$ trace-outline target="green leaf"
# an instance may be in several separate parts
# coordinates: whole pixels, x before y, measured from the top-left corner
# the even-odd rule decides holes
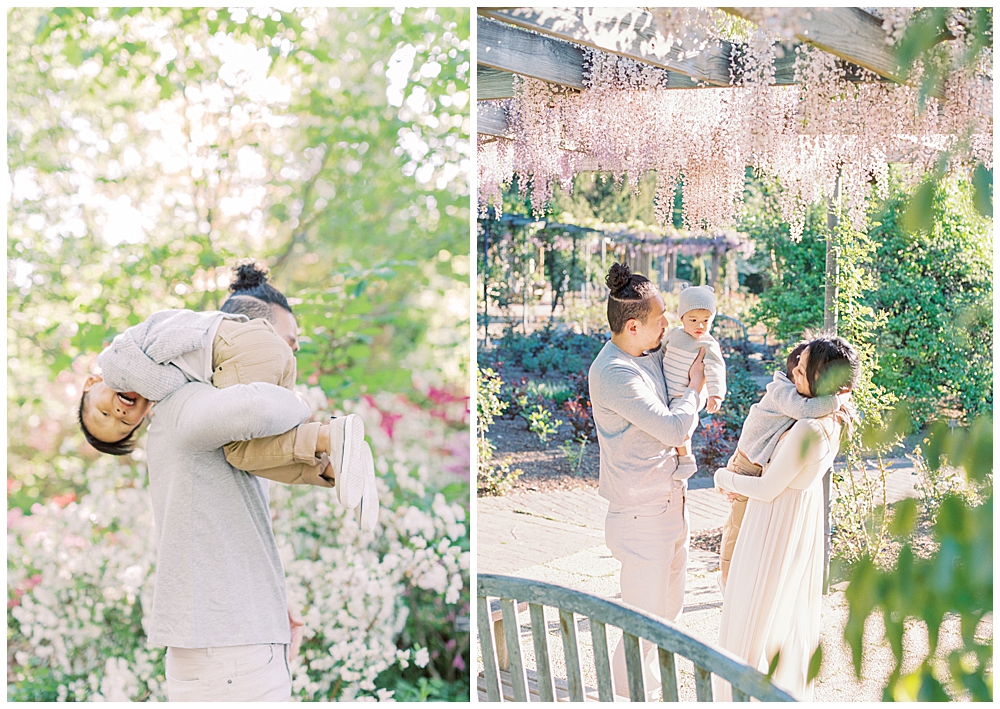
[[[992,219],[993,215],[992,198],[992,169],[988,169],[981,163],[977,163],[973,172],[973,185],[974,189],[973,198],[973,202],[976,209],[982,216]]]
[[[780,661],[780,650],[778,650],[770,660],[769,663],[768,671],[766,675],[769,680],[772,678],[777,669],[778,665]]]
[[[877,570],[869,557],[863,557],[855,566],[850,583],[845,593],[849,606],[849,614],[843,636],[851,648],[856,677],[861,678],[862,651],[865,621],[876,605],[876,586]]]
[[[934,179],[920,185],[907,205],[901,222],[905,230],[911,233],[931,231],[934,222],[933,205],[934,195],[937,188],[937,183]]]
[[[890,532],[897,537],[906,537],[911,533],[915,525],[917,517],[917,502],[912,498],[907,498],[893,505],[894,513],[890,528]]]
[[[941,464],[942,455],[948,442],[949,430],[947,425],[944,421],[938,420],[932,425],[926,450],[926,461],[930,470],[934,471],[938,470]]]
[[[156,82],[160,87],[160,92],[159,94],[160,98],[164,100],[169,99],[175,90],[174,84],[165,76],[156,75],[155,78]]]
[[[978,482],[984,481],[993,471],[993,447],[992,442],[993,426],[991,417],[984,416],[974,422],[967,438],[961,462],[969,478]]]
[[[807,682],[811,682],[820,674],[823,657],[822,646],[820,643],[817,647],[810,660],[807,676]]]

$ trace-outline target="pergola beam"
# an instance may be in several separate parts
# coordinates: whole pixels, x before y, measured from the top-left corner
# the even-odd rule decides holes
[[[812,45],[851,63],[865,68],[884,78],[900,83],[904,81],[896,56],[886,41],[886,34],[879,19],[859,8],[843,7],[826,8],[814,7],[804,15],[800,9],[783,8],[778,12],[797,13],[792,21],[796,29],[795,37],[801,41]],[[751,21],[759,16],[755,8],[720,8],[727,12]]]
[[[477,100],[492,100],[510,98],[513,94],[513,73],[559,85],[578,89],[583,88],[583,51],[577,45],[552,39],[512,25],[479,17],[477,26],[478,40]],[[774,61],[774,86],[791,85],[795,83],[795,47],[786,47]],[[666,69],[668,76],[666,89],[716,88],[715,84],[698,83],[694,78]],[[848,80],[860,81],[863,72],[860,66],[841,61]],[[733,50],[730,44],[726,51]]]
[[[580,47],[563,41],[559,41],[479,17],[477,21],[477,63],[481,66],[543,80],[551,83],[580,89],[584,87],[583,78],[583,52]]]
[[[692,58],[684,58],[674,46],[668,52],[658,48],[663,35],[659,31],[653,16],[640,8],[478,8],[478,13],[482,16],[517,26],[566,41],[612,53],[685,75],[697,82],[718,86],[730,85],[729,60],[731,46],[725,42]],[[482,54],[478,54],[477,61],[482,61]]]
[[[507,99],[513,97],[514,74],[510,72],[477,65],[477,101]]]
[[[503,108],[494,104],[486,103],[477,103],[477,133],[490,136],[508,138],[512,137],[511,131],[508,124],[506,113]]]

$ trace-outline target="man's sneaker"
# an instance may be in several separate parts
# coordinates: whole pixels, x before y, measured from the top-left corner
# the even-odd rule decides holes
[[[674,473],[674,479],[686,479],[692,476],[697,470],[697,464],[693,454],[687,455],[677,455],[677,467]]]
[[[335,483],[338,498],[342,505],[348,509],[355,509],[361,501],[366,478],[374,476],[370,453],[367,460],[370,471],[366,471],[363,449],[365,445],[364,436],[364,425],[362,420],[356,413],[341,417],[332,418],[329,428],[330,459],[334,469]]]
[[[377,524],[379,512],[379,504],[374,475],[364,478],[364,487],[360,502],[355,511],[359,525],[363,531],[370,532],[374,531]],[[364,443],[362,450],[362,456],[368,469],[374,470],[372,454],[368,444]]]

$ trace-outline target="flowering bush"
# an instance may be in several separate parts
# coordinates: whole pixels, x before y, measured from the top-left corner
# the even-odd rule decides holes
[[[428,411],[395,394],[379,394],[344,407],[364,418],[375,456],[381,507],[380,526],[375,534],[361,532],[353,514],[337,505],[325,489],[271,486],[275,534],[286,572],[288,593],[301,609],[306,629],[301,653],[292,666],[294,697],[304,700],[390,699],[394,688],[414,685],[453,697],[468,697],[469,536],[466,522],[468,493],[468,409],[437,391],[440,403]],[[104,457],[90,467],[89,491],[77,501],[67,498],[33,506],[29,516],[14,508],[8,515],[8,698],[14,700],[165,700],[163,649],[146,646],[142,612],[151,602],[155,555],[151,502],[145,487],[145,474],[122,476],[130,468]],[[304,392],[321,408],[328,406],[321,389]]]

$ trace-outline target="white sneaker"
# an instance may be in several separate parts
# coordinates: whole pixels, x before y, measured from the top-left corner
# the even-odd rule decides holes
[[[677,467],[674,473],[674,479],[686,479],[691,477],[698,469],[696,461],[693,453],[688,455],[677,455]]]
[[[364,487],[360,502],[355,511],[360,528],[368,533],[374,531],[377,525],[380,508],[374,474],[364,478]],[[372,453],[368,444],[364,443],[362,450],[362,456],[368,469],[374,471]]]
[[[329,426],[330,446],[330,458],[334,468],[335,484],[338,498],[342,505],[348,509],[355,509],[360,502],[364,491],[365,482],[368,477],[375,478],[370,453],[367,459],[367,470],[362,450],[366,445],[364,438],[364,424],[361,418],[354,413],[343,417],[332,418]]]

